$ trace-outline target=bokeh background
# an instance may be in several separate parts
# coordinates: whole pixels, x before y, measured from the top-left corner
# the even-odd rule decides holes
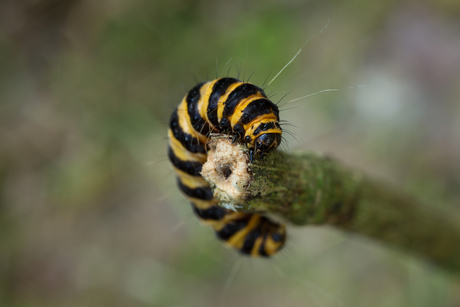
[[[199,225],[179,192],[165,155],[167,123],[173,109],[196,82],[217,76],[238,75],[259,85],[282,69],[308,38],[313,36],[293,63],[267,89],[276,100],[287,94],[283,102],[328,88],[341,91],[323,93],[283,106],[282,118],[291,122],[295,138],[287,135],[289,150],[312,150],[327,153],[360,170],[384,180],[442,210],[459,210],[460,200],[460,2],[453,0],[302,1],[298,0],[231,1],[141,0],[92,1],[88,0],[4,0],[0,2],[0,306],[393,306],[460,306],[460,284],[448,274],[416,258],[371,241],[324,227],[289,228],[289,242],[282,254],[270,260],[245,259],[220,244],[209,229]]]

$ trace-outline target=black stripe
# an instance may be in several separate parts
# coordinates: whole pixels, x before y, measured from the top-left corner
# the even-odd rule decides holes
[[[218,80],[214,85],[208,101],[208,105],[207,112],[208,119],[211,123],[211,124],[217,128],[219,128],[218,118],[217,113],[218,101],[222,95],[224,95],[227,90],[231,85],[240,81],[236,79],[232,78],[223,78]]]
[[[254,130],[253,135],[256,136],[259,134],[261,133],[259,132],[270,130],[268,129],[273,129],[275,128],[275,124],[274,122],[270,122],[268,123],[263,123],[261,124]]]
[[[266,257],[270,256],[266,253],[265,249],[265,245],[267,237],[267,233],[266,231],[263,235],[264,237],[260,246],[259,249],[258,254],[261,256]]]
[[[199,133],[206,136],[209,134],[210,128],[209,124],[202,118],[199,112],[198,107],[198,103],[201,98],[200,90],[204,83],[204,82],[197,85],[191,90],[188,93],[186,99],[188,114],[190,118],[192,126],[195,130]]]
[[[255,100],[248,104],[244,110],[242,117],[240,119],[240,123],[244,125],[248,124],[257,117],[261,115],[266,114],[274,113],[277,118],[277,121],[279,121],[279,114],[278,107],[269,100],[264,98]]]
[[[239,86],[232,91],[227,98],[224,109],[223,113],[223,117],[228,117],[233,115],[235,109],[242,99],[244,99],[259,92],[263,97],[266,97],[264,91],[260,88],[250,83],[244,83]]]
[[[220,231],[216,232],[216,235],[221,239],[225,241],[227,241],[237,232],[247,226],[248,223],[252,215],[248,215],[240,219],[230,222],[223,227]]]
[[[246,254],[250,254],[258,237],[261,235],[262,222],[260,220],[256,228],[251,231],[246,235],[245,240],[243,246],[240,250],[242,253]]]
[[[205,220],[220,220],[224,218],[226,214],[227,210],[217,205],[215,205],[207,209],[201,209],[197,207],[192,203],[192,207],[194,212],[200,219]]]
[[[200,143],[198,139],[183,131],[179,123],[179,119],[177,113],[177,108],[173,113],[170,120],[170,128],[173,133],[174,137],[189,151],[193,153],[198,153],[205,154],[206,152],[204,144]]]
[[[190,175],[198,177],[201,177],[202,163],[198,162],[188,161],[184,161],[178,158],[175,154],[171,147],[168,146],[168,155],[171,162],[176,168]]]
[[[197,198],[203,200],[209,200],[213,199],[213,193],[211,187],[202,187],[193,189],[188,187],[181,182],[179,177],[177,179],[179,188],[181,189],[184,194],[190,197]]]

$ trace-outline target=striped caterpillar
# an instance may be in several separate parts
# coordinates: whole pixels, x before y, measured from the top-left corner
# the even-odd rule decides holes
[[[188,92],[171,116],[168,134],[169,138],[168,155],[177,177],[178,187],[191,203],[194,213],[202,223],[211,226],[218,237],[228,245],[247,255],[270,257],[283,247],[286,237],[285,226],[274,222],[259,213],[236,212],[219,206],[208,183],[201,176],[202,165],[207,161],[207,144],[210,133],[224,133],[232,136],[234,140],[241,140],[248,146],[251,160],[268,154],[280,145],[282,130],[279,123],[279,111],[277,106],[269,100],[262,89],[250,83],[245,83],[233,78],[222,78],[198,84]]]

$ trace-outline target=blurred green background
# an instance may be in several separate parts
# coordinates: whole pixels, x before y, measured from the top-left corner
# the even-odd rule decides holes
[[[289,228],[290,239],[283,253],[270,260],[244,259],[221,245],[207,227],[201,227],[177,189],[166,155],[167,122],[173,109],[196,82],[228,74],[248,78],[257,85],[276,73],[291,59],[307,38],[317,34],[331,20],[327,28],[308,43],[296,59],[266,90],[275,94],[274,101],[289,93],[284,102],[325,89],[337,89],[284,106],[281,116],[296,126],[291,128],[297,139],[287,135],[289,150],[312,150],[327,153],[364,172],[383,179],[440,209],[458,210],[460,200],[460,2],[454,0],[430,1],[308,1],[292,0],[240,1],[131,0],[101,1],[79,0],[4,0],[0,2],[0,306],[446,306],[460,306],[460,284],[449,275],[417,259],[371,241],[323,227]]]

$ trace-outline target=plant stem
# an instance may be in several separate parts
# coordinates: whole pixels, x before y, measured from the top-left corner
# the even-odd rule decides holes
[[[241,184],[238,178],[229,178],[237,181],[244,195],[231,203],[235,207],[240,206],[244,210],[263,211],[276,214],[297,225],[325,224],[332,225],[340,229],[367,236],[419,255],[454,273],[460,274],[460,220],[454,218],[455,215],[442,212],[437,208],[427,206],[387,185],[347,168],[337,161],[325,156],[309,153],[293,153],[292,155],[281,152],[274,152],[263,159],[256,159],[253,164],[246,159],[247,164],[243,166],[251,177],[247,184]],[[237,168],[232,163],[229,153],[220,154],[212,144],[210,154],[219,157],[219,165],[230,165],[232,169]],[[214,138],[211,144],[226,142],[234,150],[248,153],[244,145],[231,144],[227,138]],[[220,192],[216,196],[227,203],[235,197],[224,196],[226,187],[220,187]],[[218,182],[203,173],[204,177],[215,187]],[[239,170],[231,176],[241,176]],[[209,164],[214,162],[215,158],[208,159]]]

